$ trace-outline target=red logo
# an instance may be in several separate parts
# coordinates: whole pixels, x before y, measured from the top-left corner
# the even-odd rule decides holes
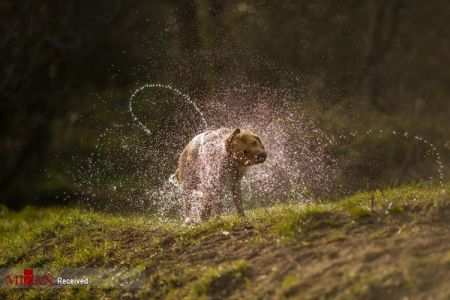
[[[35,286],[46,286],[53,285],[53,280],[51,276],[46,274],[41,276],[35,275],[33,269],[24,269],[23,275],[14,275],[14,276],[7,274],[5,278],[5,282],[6,286],[28,287]]]

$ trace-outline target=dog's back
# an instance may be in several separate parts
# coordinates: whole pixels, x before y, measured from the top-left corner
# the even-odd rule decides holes
[[[182,184],[183,188],[192,189],[197,189],[201,180],[213,175],[214,171],[218,171],[219,165],[226,153],[223,141],[232,130],[227,128],[222,128],[215,130],[207,130],[194,137],[184,149],[179,158],[177,173],[177,180]]]

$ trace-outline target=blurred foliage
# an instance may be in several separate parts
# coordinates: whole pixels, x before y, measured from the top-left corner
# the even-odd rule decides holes
[[[228,1],[220,0],[174,1],[30,1],[1,0],[0,5],[1,78],[0,82],[0,201],[12,207],[27,203],[44,204],[62,200],[59,196],[75,194],[71,169],[77,168],[78,161],[92,157],[98,143],[98,131],[125,123],[125,131],[142,139],[127,113],[128,99],[131,89],[143,82],[169,83],[195,97],[200,102],[216,84],[233,86],[248,81],[263,86],[288,88],[300,92],[298,101],[307,102],[323,128],[331,136],[338,137],[350,128],[364,132],[369,128],[406,131],[423,136],[435,143],[445,162],[449,162],[450,74],[445,66],[450,64],[450,27],[446,26],[450,15],[450,3],[444,0],[424,1],[385,0],[307,1]],[[401,142],[390,134],[344,139],[331,152],[343,162],[339,185],[350,186],[350,190],[423,179],[433,175],[434,160],[417,169],[427,150],[413,143]],[[119,181],[126,177],[123,170],[122,176],[111,174],[110,181]]]

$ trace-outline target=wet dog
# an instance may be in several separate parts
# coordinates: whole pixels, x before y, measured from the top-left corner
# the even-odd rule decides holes
[[[222,200],[226,192],[231,192],[233,202],[238,214],[244,215],[241,192],[240,181],[248,167],[264,162],[267,157],[267,153],[259,137],[253,133],[238,128],[234,130],[226,128],[214,130],[208,130],[194,137],[184,149],[180,156],[176,173],[176,177],[181,187],[184,203],[185,223],[208,219],[212,214],[216,215],[222,213]]]

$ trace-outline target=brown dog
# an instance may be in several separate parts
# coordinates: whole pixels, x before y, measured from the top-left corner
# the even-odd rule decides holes
[[[213,210],[218,213],[222,211],[221,200],[227,190],[231,191],[233,202],[239,215],[243,215],[240,181],[247,167],[264,162],[267,157],[267,153],[259,137],[251,132],[238,128],[234,130],[226,128],[215,130],[208,130],[194,137],[184,149],[179,158],[178,168],[176,172],[176,178],[180,184],[185,204],[185,223],[195,222],[209,218]]]

